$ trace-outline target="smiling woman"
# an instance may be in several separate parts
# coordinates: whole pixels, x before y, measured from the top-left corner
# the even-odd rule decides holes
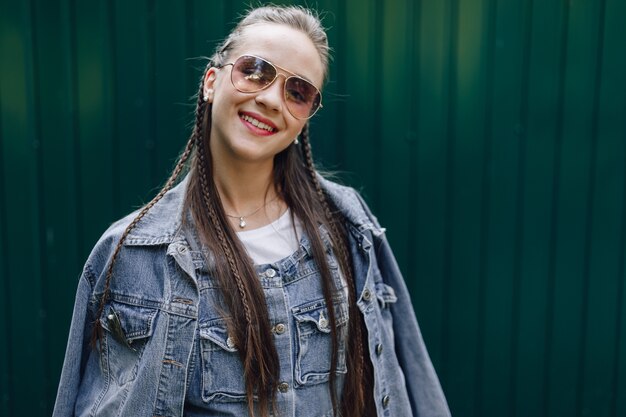
[[[448,407],[420,335],[406,288],[382,230],[359,195],[352,189],[324,180],[314,168],[307,122],[322,106],[321,88],[328,72],[328,38],[315,14],[300,7],[271,7],[251,9],[210,59],[199,86],[195,128],[177,165],[162,191],[142,209],[115,223],[102,237],[88,258],[79,284],[71,330],[54,415],[228,416],[449,416]]]

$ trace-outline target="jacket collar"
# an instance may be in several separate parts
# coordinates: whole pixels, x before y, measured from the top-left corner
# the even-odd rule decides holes
[[[181,223],[186,189],[188,182],[188,175],[182,181],[170,190],[152,207],[127,236],[124,245],[129,246],[161,245],[170,243],[180,238]],[[324,191],[350,224],[360,230],[375,228],[371,215],[364,205],[361,198],[353,188],[341,185],[326,179],[318,174],[321,186]],[[127,217],[129,223],[139,212],[135,212]]]

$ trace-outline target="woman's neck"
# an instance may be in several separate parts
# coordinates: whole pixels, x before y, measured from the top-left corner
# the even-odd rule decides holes
[[[278,191],[275,187],[273,173],[273,164],[240,164],[234,165],[214,164],[214,180],[226,214],[234,227],[240,228],[241,218],[244,218],[247,230],[263,226],[269,223],[279,216],[284,208],[284,204],[278,196]]]

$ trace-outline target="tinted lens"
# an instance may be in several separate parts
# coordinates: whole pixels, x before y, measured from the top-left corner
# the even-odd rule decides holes
[[[276,77],[276,69],[268,62],[259,58],[251,56],[241,56],[234,64],[233,71],[231,75],[234,86],[239,90],[243,92],[253,92],[261,90],[273,82]]]
[[[318,89],[309,82],[299,77],[293,76],[286,79],[285,86],[285,95],[288,108],[293,115],[298,118],[308,118],[316,112],[320,104],[321,96]]]

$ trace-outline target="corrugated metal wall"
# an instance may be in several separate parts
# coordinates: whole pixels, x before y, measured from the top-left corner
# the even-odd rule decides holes
[[[455,416],[626,416],[626,295],[624,259],[626,242],[626,3],[621,0],[392,0],[319,0],[335,55],[322,113],[313,120],[315,152],[327,167],[347,172],[346,181],[362,189],[387,231],[412,293],[425,338]],[[46,416],[53,405],[78,274],[91,246],[110,222],[147,200],[165,178],[188,135],[201,60],[226,33],[245,2],[224,1],[0,0],[0,400],[0,416]]]

